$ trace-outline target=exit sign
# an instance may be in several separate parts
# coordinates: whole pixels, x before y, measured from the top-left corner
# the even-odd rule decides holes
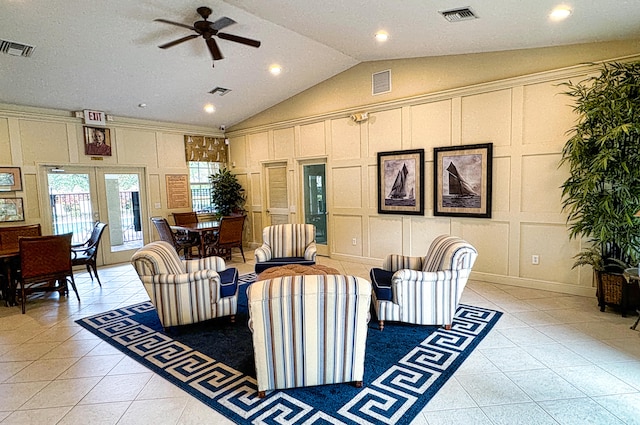
[[[99,125],[106,126],[106,116],[104,112],[100,111],[84,110],[84,118],[85,124],[92,125]]]

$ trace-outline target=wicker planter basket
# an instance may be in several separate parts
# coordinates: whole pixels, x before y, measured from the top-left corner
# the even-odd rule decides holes
[[[640,301],[640,294],[637,284],[628,282],[622,273],[602,272],[596,272],[597,292],[598,303],[600,311],[604,311],[607,305],[620,307],[623,317],[627,308],[634,308],[638,306]]]

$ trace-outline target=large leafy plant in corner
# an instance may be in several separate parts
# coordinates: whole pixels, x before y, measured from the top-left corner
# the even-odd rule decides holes
[[[244,190],[240,184],[236,176],[230,172],[227,168],[222,168],[219,172],[212,175],[209,178],[211,185],[211,190],[210,199],[215,211],[218,216],[227,216],[233,213],[243,213],[245,201]]]
[[[568,216],[569,233],[571,238],[585,238],[592,242],[592,246],[577,254],[575,266],[590,265],[597,271],[607,270],[632,264],[637,264],[640,239],[640,219],[633,216],[640,208],[640,62],[620,63],[615,62],[601,65],[598,74],[575,84],[570,82],[562,84],[567,88],[566,94],[574,100],[574,112],[578,113],[578,118],[563,149],[561,163],[569,166],[570,175],[562,186],[562,205]]]

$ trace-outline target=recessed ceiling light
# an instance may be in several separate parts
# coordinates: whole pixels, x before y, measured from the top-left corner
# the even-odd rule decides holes
[[[215,112],[215,108],[214,105],[210,104],[208,104],[204,106],[204,110],[208,113],[212,113]]]
[[[569,17],[572,13],[571,9],[565,6],[560,6],[556,8],[549,15],[552,20],[557,20],[555,21],[563,20]]]
[[[382,42],[387,41],[389,36],[387,32],[383,31],[380,31],[375,34],[376,41]]]
[[[274,64],[275,65],[271,65],[269,69],[270,73],[274,75],[279,75],[282,71],[282,69],[280,65]]]

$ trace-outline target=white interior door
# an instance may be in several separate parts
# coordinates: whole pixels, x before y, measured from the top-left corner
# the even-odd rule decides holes
[[[289,207],[288,196],[287,173],[287,164],[286,163],[279,163],[269,164],[265,166],[266,192],[266,201],[267,225],[284,224],[289,222]]]
[[[111,168],[72,166],[41,166],[40,174],[43,185],[48,192],[41,211],[48,211],[43,220],[43,226],[51,234],[59,234],[73,232],[73,243],[82,243],[89,238],[94,222],[99,220],[108,224],[100,242],[100,247],[97,260],[98,264],[111,264],[129,261],[134,251],[143,246],[146,236],[142,217],[146,217],[144,169],[127,167]]]

